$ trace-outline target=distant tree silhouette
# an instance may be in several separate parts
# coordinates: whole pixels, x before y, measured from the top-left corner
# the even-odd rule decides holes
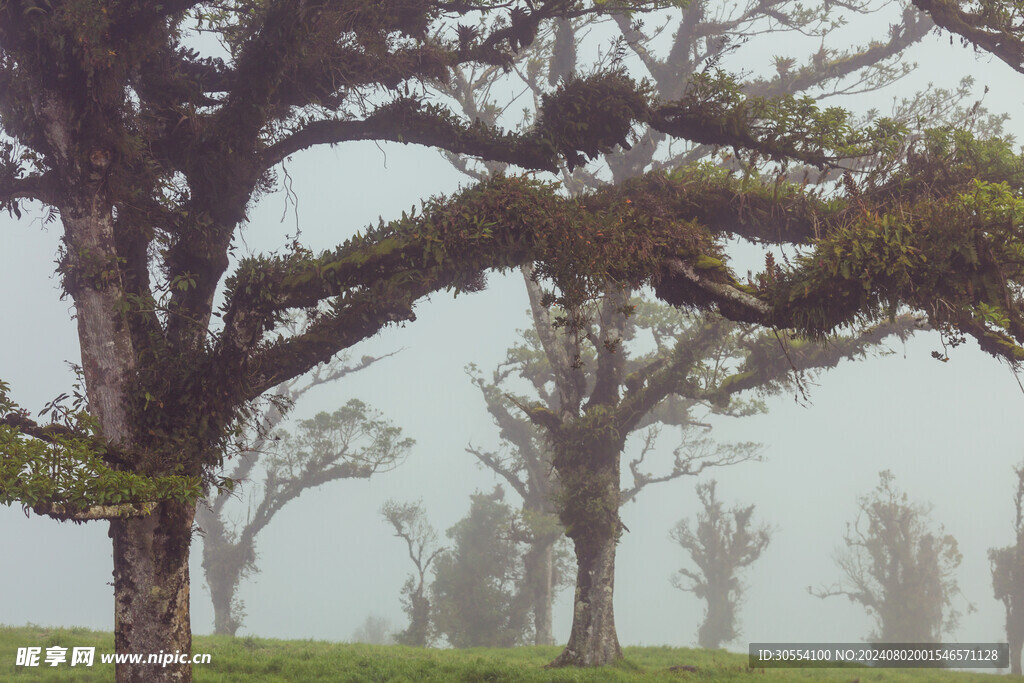
[[[280,429],[286,410],[311,389],[366,367],[380,359],[365,355],[358,364],[351,364],[342,356],[316,369],[311,375],[283,383],[274,391],[274,398],[260,416],[255,427],[243,434],[245,446],[224,474],[237,483],[233,492],[222,491],[205,499],[196,509],[196,522],[202,530],[203,544],[202,564],[214,609],[214,633],[234,636],[245,617],[244,604],[237,596],[238,584],[257,569],[256,537],[271,521],[275,514],[305,491],[338,479],[364,479],[399,465],[413,444],[413,440],[401,438],[401,429],[388,423],[380,413],[358,400],[352,400],[332,413],[323,412],[308,420],[300,421],[292,434]],[[244,521],[233,520],[231,501],[237,498],[240,488],[248,493],[249,507]]]
[[[737,573],[758,559],[770,541],[770,530],[766,527],[752,529],[754,505],[733,508],[727,512],[716,496],[716,481],[712,480],[695,487],[703,509],[697,516],[695,528],[691,528],[689,519],[680,520],[669,534],[689,555],[698,571],[681,568],[672,578],[673,585],[683,591],[691,592],[706,602],[707,607],[704,620],[698,631],[698,644],[703,648],[716,649],[738,637],[736,610],[741,600],[744,587]]]
[[[1021,657],[1024,644],[1024,515],[1024,463],[1015,469],[1018,480],[1014,503],[1016,513],[1014,527],[1016,540],[1014,545],[1006,547],[989,549],[989,553],[995,598],[1003,602],[1006,615],[1005,623],[1007,638],[1010,648],[1011,673],[1017,675],[1022,674],[1022,664]]]
[[[504,490],[498,485],[491,494],[472,494],[469,514],[447,531],[453,545],[438,556],[434,564],[435,578],[431,586],[432,611],[434,628],[454,647],[511,647],[529,642],[530,630],[530,596],[524,582],[523,551],[514,536],[514,511],[504,501]]]
[[[437,535],[427,518],[421,502],[404,504],[387,500],[380,512],[395,529],[395,535],[406,542],[410,558],[417,571],[408,577],[402,589],[402,600],[403,608],[410,620],[409,626],[403,631],[395,634],[395,640],[400,644],[422,647],[432,644],[434,637],[430,620],[431,606],[426,583],[428,569],[443,549],[437,545]]]
[[[933,531],[930,518],[931,506],[908,502],[907,495],[894,488],[894,475],[886,469],[880,473],[880,481],[873,495],[860,498],[858,518],[845,535],[846,551],[836,554],[836,561],[845,576],[842,584],[829,589],[809,592],[823,598],[841,594],[863,606],[876,621],[877,629],[870,637],[873,641],[883,643],[908,642],[939,642],[944,634],[951,634],[956,628],[960,614],[953,606],[953,599],[960,592],[954,574],[962,559],[956,539],[941,527]]]
[[[352,642],[380,645],[387,645],[395,643],[395,638],[390,621],[384,617],[372,614],[369,614],[362,624],[354,631],[351,638]]]

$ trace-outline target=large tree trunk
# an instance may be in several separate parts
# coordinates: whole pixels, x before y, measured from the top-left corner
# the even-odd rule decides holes
[[[524,557],[524,571],[534,617],[535,645],[553,645],[552,609],[554,586],[554,548],[557,538],[542,538],[532,545]]]
[[[549,665],[591,667],[608,665],[623,658],[615,627],[613,606],[615,553],[622,526],[619,516],[620,474],[619,460],[622,444],[613,440],[601,441],[601,435],[606,433],[599,424],[585,423],[562,443],[575,444],[572,452],[558,453],[556,448],[555,460],[563,490],[560,496],[560,516],[569,537],[573,540],[577,564],[577,575],[572,628],[566,649]]]
[[[243,548],[241,542],[233,543],[228,539],[226,530],[216,508],[212,510],[206,507],[206,503],[201,503],[196,514],[196,520],[202,530],[203,540],[203,560],[202,564],[209,589],[214,610],[214,634],[235,636],[242,623],[241,619],[242,611],[235,597],[241,579],[250,559],[254,558],[254,553],[251,543],[247,548]]]
[[[141,655],[141,662],[116,663],[117,682],[188,681],[192,680],[188,560],[195,506],[165,500],[149,516],[111,520],[109,533],[113,541],[113,568],[115,599],[115,650],[120,655]],[[97,417],[107,441],[129,450],[134,440],[127,388],[134,375],[135,355],[129,331],[117,308],[125,295],[120,279],[107,273],[116,273],[117,255],[114,243],[111,210],[97,194],[62,207],[67,246],[65,286],[74,297],[90,411]],[[160,663],[148,664],[149,655],[158,655]]]
[[[707,588],[707,613],[698,633],[698,643],[700,647],[707,649],[719,649],[723,643],[731,641],[735,636],[735,629],[734,618],[735,611],[733,603],[730,599],[730,593],[728,581],[713,581]]]
[[[115,648],[117,653],[142,655],[142,663],[120,663],[116,668],[117,683],[146,683],[164,681],[188,682],[192,680],[188,564],[194,506],[169,501],[162,503],[150,516],[111,521],[110,533],[113,539],[115,606]],[[150,654],[161,655],[159,664],[146,663]]]
[[[168,501],[162,503],[149,516],[110,521],[110,535],[113,540],[113,554],[115,601],[115,650],[120,655],[141,655],[141,662],[116,663],[117,682],[192,681],[188,558],[195,507]],[[90,411],[97,417],[107,441],[129,449],[133,441],[131,419],[128,412],[127,387],[133,376],[135,356],[130,336],[117,307],[125,293],[116,277],[104,282],[100,273],[116,262],[110,209],[96,200],[89,204],[83,201],[62,212],[68,249],[65,265],[71,274],[64,283],[74,297]],[[148,655],[159,655],[159,664],[148,664]]]
[[[1016,675],[1021,675],[1022,671],[1022,647],[1024,647],[1024,620],[1012,606],[1007,612],[1007,638],[1009,646],[1009,650],[1011,674]]]
[[[615,627],[613,605],[615,552],[618,539],[618,530],[599,538],[593,537],[574,539],[578,567],[572,628],[569,641],[562,653],[552,662],[550,666],[603,666],[621,659],[622,655]]]

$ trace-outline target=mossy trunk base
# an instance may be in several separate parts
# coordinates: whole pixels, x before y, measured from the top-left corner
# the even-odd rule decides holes
[[[148,655],[184,655],[188,661],[192,653],[189,604],[189,575],[188,564],[194,506],[165,501],[150,516],[111,521],[110,533],[113,540],[115,605],[115,650],[120,655],[142,655],[142,662],[116,664],[117,683],[139,683],[188,682],[192,680],[192,663],[146,663]]]
[[[615,627],[613,606],[615,553],[618,535],[610,530],[606,537],[575,540],[578,569],[572,629],[569,641],[564,650],[549,666],[554,667],[574,666],[579,667],[594,667],[608,665],[623,658]]]

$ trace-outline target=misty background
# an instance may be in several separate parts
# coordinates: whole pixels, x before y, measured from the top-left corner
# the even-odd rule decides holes
[[[879,471],[888,468],[912,501],[933,504],[931,520],[956,538],[964,558],[956,575],[964,598],[957,607],[975,606],[948,641],[1004,641],[1003,606],[993,598],[987,550],[1013,543],[1014,466],[1024,460],[1024,391],[1006,366],[979,351],[972,340],[951,352],[948,364],[931,359],[930,352],[941,348],[938,335],[929,332],[887,345],[890,353],[840,365],[808,387],[809,405],[790,392],[767,399],[768,413],[744,418],[709,417],[716,442],[759,441],[764,460],[710,470],[725,506],[756,504],[755,522],[770,524],[775,534],[763,556],[742,575],[748,587],[739,613],[742,633],[732,650],[757,641],[860,641],[874,626],[861,607],[842,598],[819,600],[806,590],[831,585],[843,578],[832,558],[857,511],[857,499],[875,489]],[[384,500],[422,501],[439,535],[468,512],[470,493],[492,490],[498,479],[464,450],[468,444],[493,450],[499,438],[479,391],[463,371],[472,362],[488,377],[520,330],[531,325],[520,273],[489,274],[487,290],[468,295],[437,294],[417,308],[418,321],[386,331],[352,349],[351,356],[396,354],[330,385],[315,388],[297,403],[290,419],[307,418],[357,397],[380,411],[417,443],[402,466],[367,480],[342,480],[305,493],[283,509],[257,539],[259,572],[239,585],[247,616],[239,633],[278,638],[348,639],[370,614],[386,617],[397,631],[407,624],[398,597],[411,567],[405,546],[378,513]],[[449,193],[471,182],[433,150],[396,144],[351,143],[302,153],[286,164],[298,200],[297,207],[281,191],[262,200],[238,243],[240,253],[283,249],[298,229],[311,250],[328,248],[383,218],[387,220],[434,194]],[[26,515],[16,508],[0,508],[0,623],[112,628],[111,551],[106,522],[79,525]],[[61,298],[54,272],[62,226],[29,216],[17,222],[3,214],[0,218],[0,287],[5,315],[0,341],[0,378],[12,385],[12,398],[35,413],[74,382],[68,362],[80,362],[72,305]],[[621,511],[627,528],[618,549],[615,612],[622,644],[693,646],[705,606],[695,596],[672,588],[668,578],[689,559],[667,535],[672,525],[699,512],[694,476],[647,488]],[[989,110],[1012,114],[1006,130],[1024,140],[1019,83],[1002,63],[934,33],[906,54],[921,65],[912,75],[881,93],[827,100],[857,111],[889,111],[894,97],[906,97],[933,84],[952,89],[963,75],[971,75]],[[192,627],[195,634],[212,632],[213,614],[201,566],[201,538],[195,537],[192,555]],[[752,42],[737,52],[751,70],[762,69],[781,48],[776,41]],[[571,588],[560,592],[554,611],[555,637],[564,643],[571,621]],[[653,473],[670,470],[672,442],[666,429],[660,452],[647,457]],[[740,272],[761,262],[756,250],[740,248],[733,263]],[[244,485],[232,511],[243,522],[248,493]],[[519,500],[509,491],[505,501],[516,508]]]

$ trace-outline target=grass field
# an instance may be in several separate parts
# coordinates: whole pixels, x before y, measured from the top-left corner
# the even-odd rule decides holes
[[[558,647],[528,647],[512,649],[443,650],[305,641],[284,641],[249,637],[195,636],[193,653],[211,653],[211,664],[193,666],[195,681],[220,681],[275,682],[280,681],[385,682],[551,682],[718,681],[829,681],[849,683],[912,681],[993,682],[991,674],[926,670],[872,669],[749,669],[746,656],[719,651],[663,647],[625,647],[625,663],[599,670],[548,670],[543,666],[560,652]],[[113,681],[113,664],[100,664],[100,654],[113,652],[113,634],[80,628],[0,627],[0,681]],[[96,647],[96,663],[90,668],[65,664],[30,668],[15,666],[18,647],[53,647]]]

